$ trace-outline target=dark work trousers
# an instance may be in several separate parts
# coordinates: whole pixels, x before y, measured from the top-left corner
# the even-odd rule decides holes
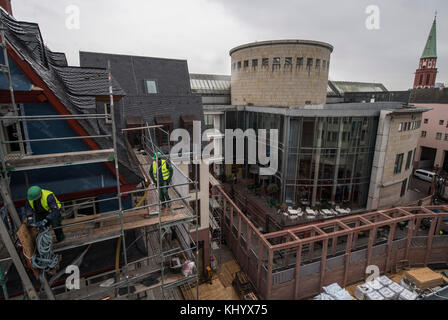
[[[168,191],[168,187],[164,187],[169,185],[170,184],[166,181],[161,179],[160,184],[160,192],[159,196],[160,200],[163,204],[162,203],[162,208],[166,208],[166,206],[171,207],[171,203],[163,203],[163,202],[171,200],[170,199]],[[165,188],[162,188],[163,187]]]

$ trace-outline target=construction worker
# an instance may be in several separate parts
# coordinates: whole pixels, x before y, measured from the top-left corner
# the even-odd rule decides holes
[[[158,176],[160,180],[159,187],[160,185],[160,190],[159,197],[162,204],[162,209],[167,207],[171,207],[170,199],[168,191],[168,187],[171,181],[173,174],[173,170],[169,162],[163,159],[162,158],[162,154],[159,152],[154,153],[152,166],[149,172],[151,178],[154,183],[157,184],[157,167],[158,169]],[[158,158],[158,163],[156,162]]]
[[[50,225],[54,228],[60,227],[62,220],[60,210],[61,204],[52,191],[43,189],[38,186],[33,186],[28,189],[27,196],[27,200],[25,207],[25,215],[27,219],[27,223],[37,223],[37,225],[40,229]],[[64,240],[65,238],[62,228],[54,229],[57,240],[59,242]]]

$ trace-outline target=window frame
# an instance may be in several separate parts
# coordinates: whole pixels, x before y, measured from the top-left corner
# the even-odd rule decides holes
[[[104,112],[106,116],[105,121],[106,124],[112,124],[111,110],[110,109],[111,105],[110,102],[105,102],[104,105]]]
[[[148,95],[155,95],[159,93],[159,89],[158,82],[156,79],[144,79],[145,94],[146,93]],[[148,82],[150,82],[150,81],[154,83],[155,88],[156,92],[149,92],[148,87]]]
[[[411,150],[409,151],[408,152],[406,161],[405,170],[405,171],[409,169],[411,164],[412,157],[413,151]]]
[[[399,174],[401,173],[402,169],[403,160],[404,156],[404,153],[399,153],[401,154],[397,154],[396,157],[394,167],[394,175]]]

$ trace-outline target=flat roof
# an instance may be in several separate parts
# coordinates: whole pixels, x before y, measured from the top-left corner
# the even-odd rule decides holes
[[[378,116],[382,110],[390,111],[393,113],[416,113],[429,111],[432,108],[416,106],[410,106],[406,105],[401,102],[376,102],[372,103],[342,103],[332,104],[308,105],[289,107],[263,106],[248,106],[226,105],[204,105],[203,108],[207,111],[243,111],[267,113],[289,116],[308,117],[345,117],[368,116]]]
[[[285,45],[295,45],[293,44],[301,45],[320,46],[329,49],[331,53],[334,49],[333,46],[327,43],[318,41],[310,40],[290,39],[286,39],[284,40],[278,40],[258,41],[241,45],[233,48],[229,51],[229,55],[231,55],[236,52],[236,51],[253,47],[262,46]]]

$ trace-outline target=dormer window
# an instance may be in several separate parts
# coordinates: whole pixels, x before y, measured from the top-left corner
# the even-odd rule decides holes
[[[145,89],[147,94],[157,94],[158,92],[157,88],[157,84],[156,80],[145,80]]]

